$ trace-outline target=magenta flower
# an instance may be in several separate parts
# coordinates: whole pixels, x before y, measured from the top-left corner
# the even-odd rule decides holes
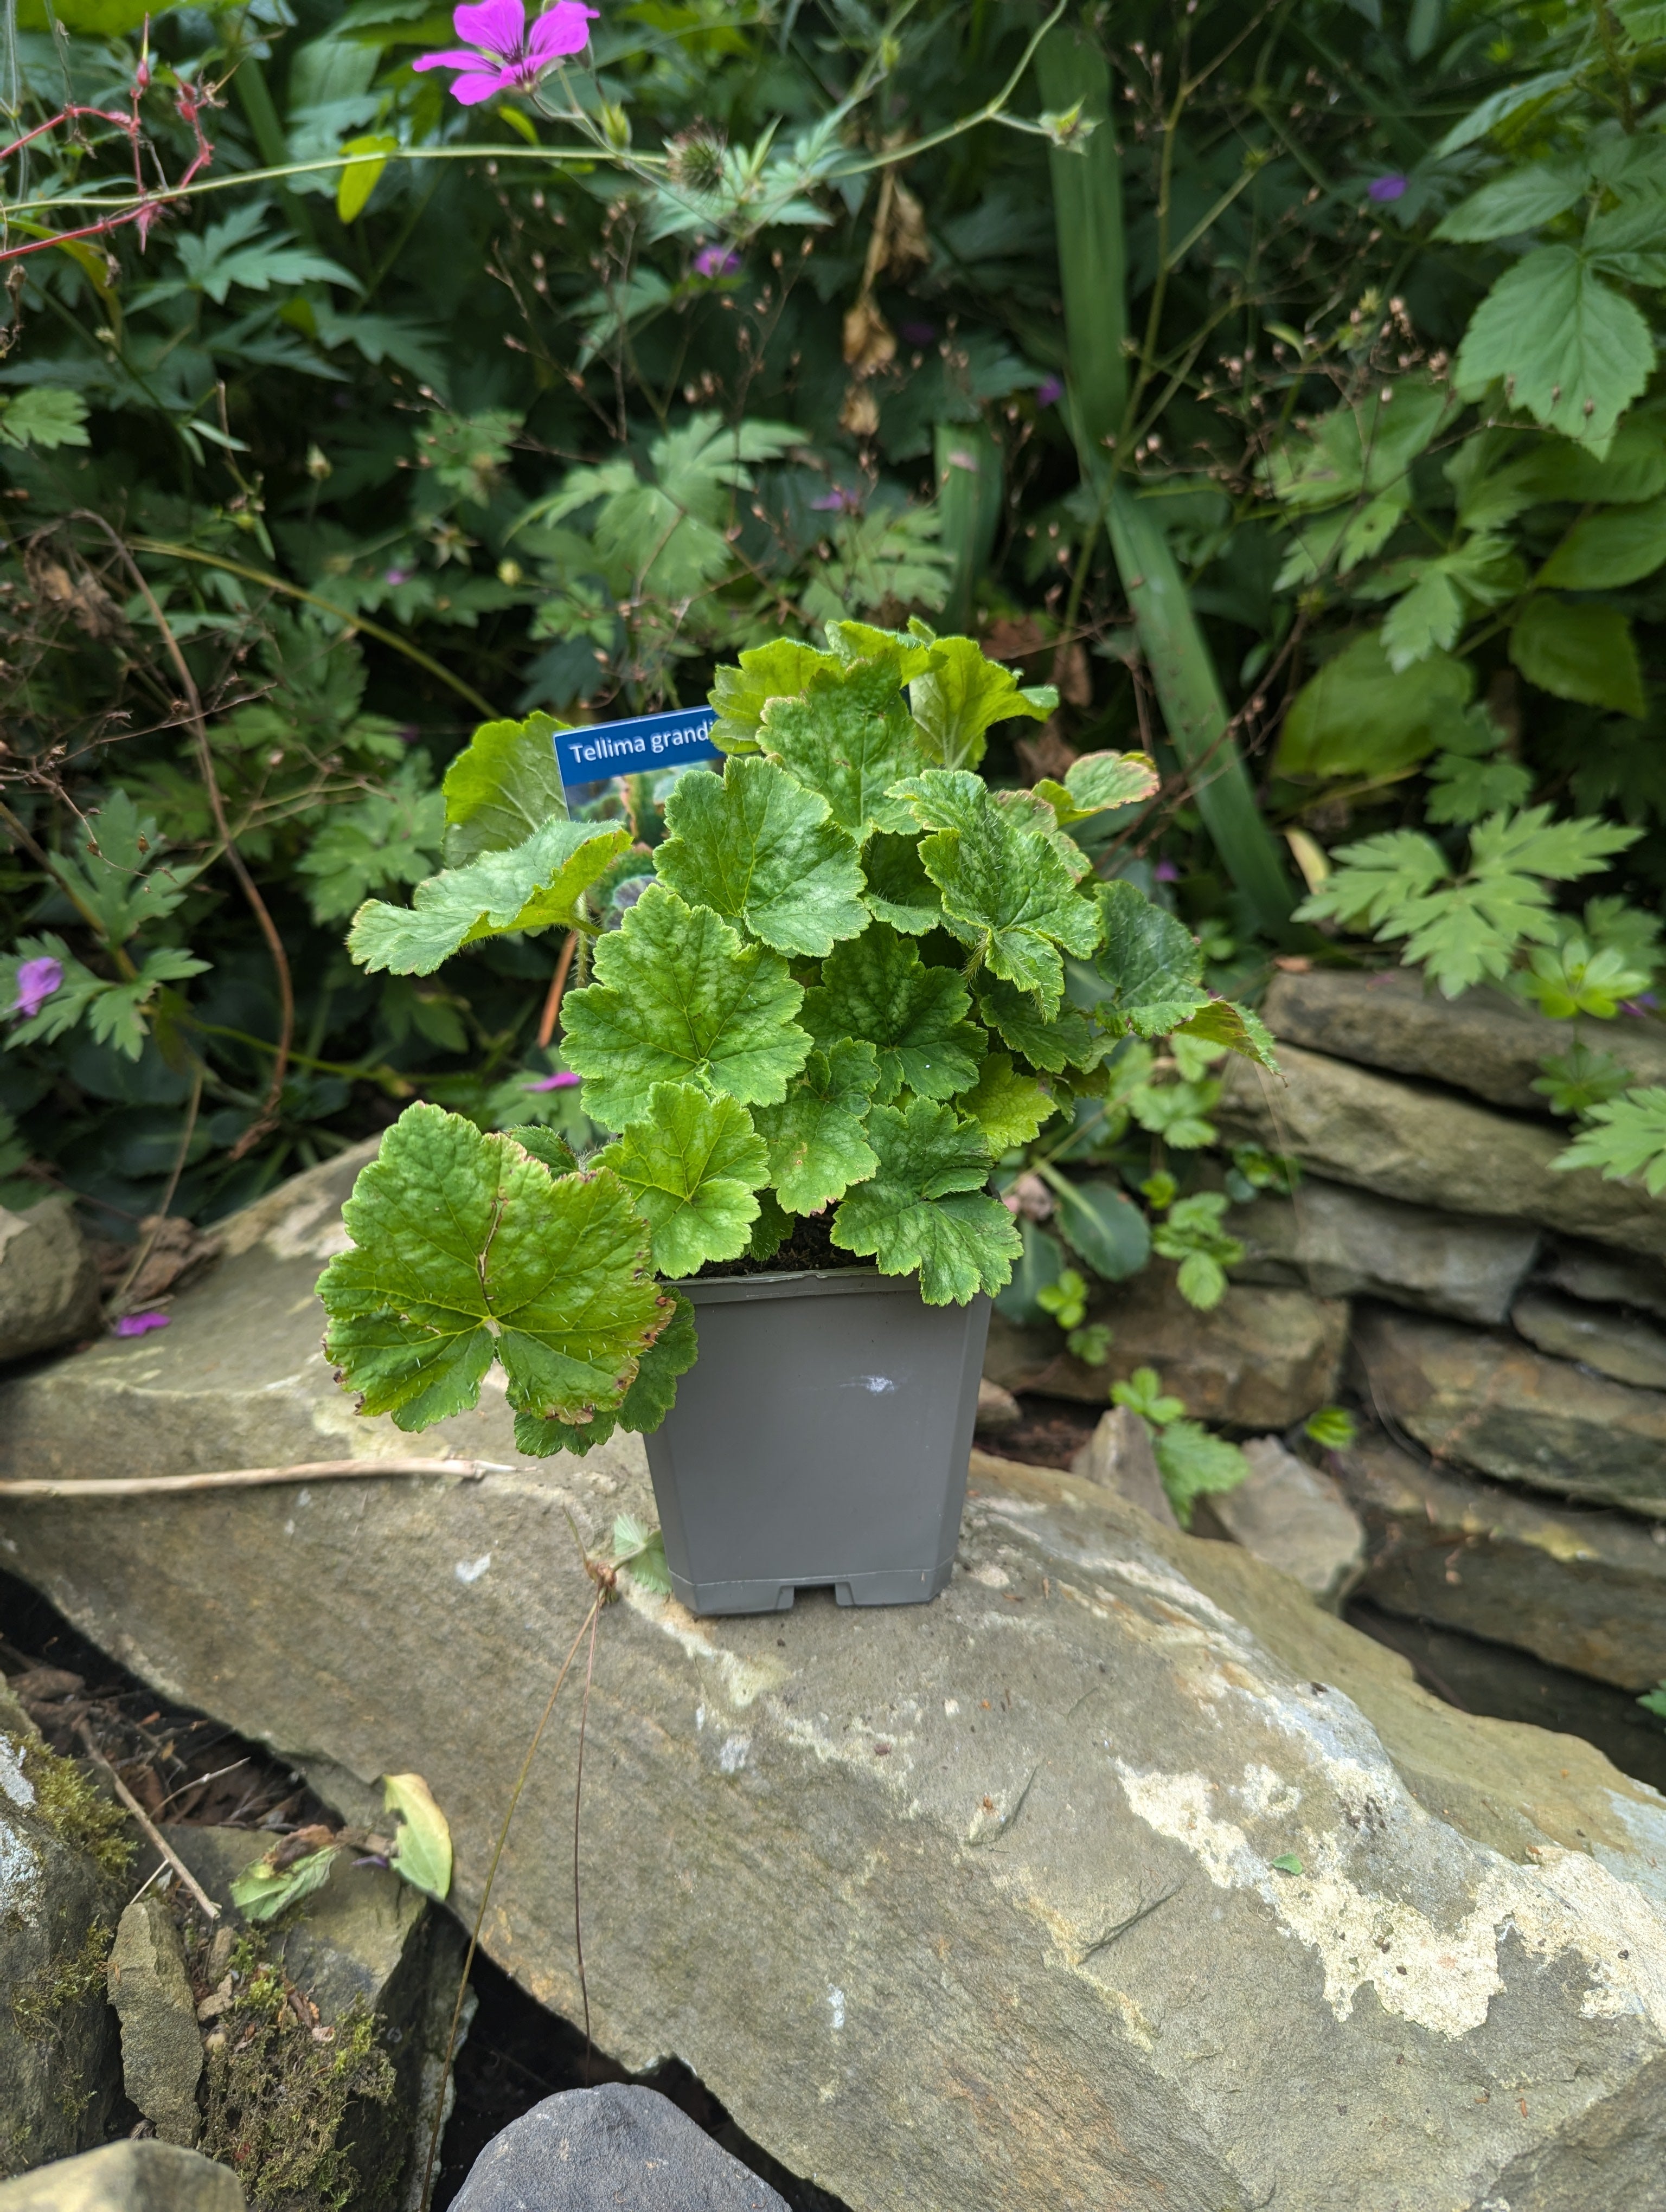
[[[64,976],[62,963],[53,957],[43,957],[21,962],[15,974],[17,996],[11,1012],[26,1018],[33,1018],[61,986]]]
[[[532,1092],[550,1092],[575,1086],[580,1083],[581,1078],[575,1073],[561,1071],[532,1082],[524,1087]]]
[[[1162,860],[1156,864],[1153,872],[1153,877],[1156,881],[1170,884],[1179,880],[1179,869],[1172,860]]]
[[[1387,204],[1399,200],[1408,189],[1408,180],[1404,174],[1394,173],[1371,179],[1367,188],[1368,197],[1374,204]]]
[[[860,505],[859,495],[854,491],[836,487],[811,501],[810,505],[813,511],[841,513],[857,509]]]
[[[694,258],[693,267],[699,276],[710,279],[736,275],[741,270],[742,264],[739,254],[719,243],[702,247]]]
[[[1036,389],[1036,401],[1038,407],[1045,409],[1056,405],[1064,394],[1065,387],[1062,380],[1056,376],[1049,376],[1043,379]]]
[[[114,1324],[113,1334],[119,1338],[134,1338],[170,1325],[170,1316],[155,1311],[120,1316]]]
[[[453,49],[420,56],[412,65],[418,72],[441,67],[460,71],[449,89],[460,104],[472,106],[532,82],[561,58],[581,51],[589,39],[588,22],[599,13],[580,0],[557,0],[528,25],[521,0],[477,0],[457,7],[452,17],[456,35],[472,51]]]
[[[396,588],[404,585],[410,580],[410,571],[396,567],[386,569],[384,573],[383,581],[389,586]]]

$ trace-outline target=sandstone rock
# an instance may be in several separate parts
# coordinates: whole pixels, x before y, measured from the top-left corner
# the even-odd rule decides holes
[[[1531,1291],[1517,1301],[1510,1317],[1517,1331],[1543,1352],[1577,1362],[1616,1381],[1656,1389],[1666,1388],[1666,1333],[1648,1322],[1549,1292]]]
[[[1594,1052],[1612,1054],[1644,1084],[1666,1083],[1666,1027],[1647,1019],[1552,1021],[1533,1007],[1487,986],[1448,1001],[1413,971],[1399,969],[1376,974],[1335,970],[1276,974],[1267,993],[1263,1015],[1280,1039],[1344,1059],[1452,1085],[1502,1106],[1544,1115],[1546,1099],[1531,1087],[1546,1057],[1563,1054],[1576,1036]]]
[[[1091,1437],[1072,1461],[1072,1472],[1084,1480],[1107,1488],[1164,1526],[1177,1529],[1179,1525],[1161,1480],[1148,1428],[1129,1408],[1117,1406],[1102,1416]]]
[[[164,1899],[148,1891],[123,1911],[106,1969],[110,1996],[121,2023],[123,2080],[127,2097],[154,2125],[161,2141],[189,2147],[196,2142],[201,2120],[196,2098],[204,2055],[178,1928]]]
[[[20,1212],[0,1206],[0,1360],[15,1359],[69,1344],[97,1326],[100,1278],[68,1199],[54,1193]]]
[[[1592,2212],[1591,2145],[1615,2207],[1658,2212],[1666,2120],[1666,1803],[1578,1741],[1462,1715],[1416,1688],[1406,1668],[1239,1549],[1164,1532],[1080,1478],[975,1456],[958,1573],[933,1605],[849,1614],[810,1595],[791,1614],[700,1621],[633,1586],[604,1619],[589,1718],[582,1854],[590,2009],[598,2045],[633,2072],[680,2056],[769,2154],[860,2211],[1161,2203],[1195,2212],[1330,2212],[1337,2204]],[[564,1516],[594,1545],[620,1510],[652,1512],[641,1443],[619,1438],[577,1462],[519,1459],[502,1395],[429,1437],[508,1464],[479,1481],[404,1478],[135,1501],[0,1506],[9,1557],[84,1630],[172,1691],[302,1764],[326,1798],[391,1770],[424,1772],[453,1826],[458,1911],[471,1915],[525,1751],[590,1595]],[[350,1164],[307,1180],[307,1224],[280,1193],[237,1256],[176,1304],[173,1325],[142,1364],[114,1344],[7,1387],[0,1401],[6,1471],[244,1463],[405,1446],[387,1424],[353,1424],[319,1355],[312,1257],[283,1256],[285,1244],[327,1234]],[[484,1930],[489,1953],[544,2002],[575,2017],[569,1819],[578,1701],[562,1695],[527,1784]]]
[[[1276,1437],[1250,1438],[1243,1447],[1251,1473],[1238,1488],[1200,1500],[1195,1525],[1206,1530],[1210,1522],[1268,1565],[1292,1577],[1320,1602],[1335,1607],[1357,1581],[1365,1559],[1365,1528],[1334,1480],[1293,1455]]]
[[[114,1923],[125,1893],[126,1848],[115,1832],[120,1827],[70,1761],[59,1759],[46,1747],[20,1705],[0,1681],[0,2178],[67,2155],[100,2140],[121,2083],[114,2021],[105,1998],[104,1966]]]
[[[123,2141],[46,2166],[0,2186],[0,2212],[244,2212],[244,2190],[233,2171],[189,2149],[155,2141]]]
[[[1487,1325],[1502,1324],[1533,1262],[1541,1237],[1530,1226],[1441,1212],[1311,1177],[1304,1179],[1292,1199],[1263,1198],[1229,1211],[1223,1225],[1246,1245],[1246,1260],[1231,1271],[1235,1280],[1300,1284],[1321,1297],[1376,1297],[1412,1308]]]
[[[1545,1283],[1583,1300],[1635,1309],[1666,1320],[1666,1270],[1647,1261],[1628,1258],[1592,1245],[1560,1238],[1552,1240],[1538,1273]]]
[[[1338,1456],[1344,1488],[1368,1531],[1369,1559],[1359,1593],[1389,1611],[1421,1618],[1529,1651],[1538,1658],[1639,1693],[1666,1678],[1666,1523],[1642,1524],[1625,1515],[1596,1510],[1559,1508],[1443,1468],[1427,1466],[1383,1440],[1373,1440]]]
[[[980,1382],[976,1425],[978,1432],[994,1434],[1016,1426],[1023,1419],[1022,1408],[1012,1393],[985,1376]]]
[[[1393,1313],[1385,1308],[1356,1309],[1353,1345],[1364,1376],[1362,1393],[1382,1417],[1398,1424],[1437,1458],[1507,1481],[1666,1519],[1666,1394],[1635,1389],[1588,1373],[1581,1367],[1533,1352],[1516,1338]]]
[[[1666,1202],[1650,1199],[1636,1184],[1605,1182],[1594,1170],[1554,1171],[1550,1164],[1566,1147],[1566,1132],[1514,1119],[1417,1085],[1395,1081],[1339,1060],[1286,1046],[1279,1052],[1283,1085],[1245,1061],[1229,1061],[1219,1119],[1226,1129],[1287,1153],[1326,1178],[1454,1213],[1527,1221],[1647,1255],[1666,1255]]]
[[[984,1372],[1006,1388],[1104,1403],[1112,1385],[1143,1364],[1158,1368],[1166,1389],[1184,1399],[1190,1414],[1207,1421],[1249,1427],[1285,1427],[1309,1414],[1334,1393],[1347,1326],[1347,1308],[1339,1301],[1319,1300],[1304,1291],[1233,1285],[1213,1310],[1200,1313],[1179,1297],[1173,1264],[1158,1261],[1129,1282],[1099,1291],[1090,1308],[1090,1320],[1108,1322],[1114,1332],[1109,1358],[1103,1366],[1088,1367],[1066,1352],[1055,1329],[1020,1328],[992,1313]]]
[[[665,2097],[643,2086],[611,2084],[552,2095],[510,2124],[483,2150],[454,2202],[458,2212],[592,2212],[592,2208],[620,2206],[626,2212],[787,2212],[785,2199],[748,2170]]]

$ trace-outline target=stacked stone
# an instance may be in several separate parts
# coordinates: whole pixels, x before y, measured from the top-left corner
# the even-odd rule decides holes
[[[1279,1042],[1282,1082],[1241,1065],[1228,1075],[1222,1126],[1299,1160],[1304,1177],[1293,1200],[1261,1200],[1228,1220],[1250,1249],[1233,1295],[1348,1301],[1347,1379],[1370,1421],[1365,1443],[1337,1460],[1347,1492],[1369,1529],[1370,1557],[1360,1590],[1383,1608],[1489,1638],[1635,1692],[1666,1678],[1666,1212],[1635,1184],[1552,1167],[1569,1137],[1533,1086],[1547,1056],[1567,1050],[1570,1030],[1488,990],[1447,1003],[1406,972],[1280,974],[1264,1009]],[[1643,1084],[1666,1083],[1666,1030],[1626,1018],[1574,1025],[1590,1048],[1614,1053]]]

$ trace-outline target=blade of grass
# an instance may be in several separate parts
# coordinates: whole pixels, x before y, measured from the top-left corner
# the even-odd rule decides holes
[[[1065,313],[1068,378],[1079,440],[1102,456],[1121,427],[1128,397],[1126,264],[1120,159],[1110,122],[1110,70],[1104,50],[1091,34],[1062,23],[1048,33],[1037,53],[1037,76],[1046,110],[1063,113],[1081,100],[1083,118],[1097,125],[1079,152],[1053,146],[1049,156]]]
[[[955,566],[949,597],[939,617],[946,632],[964,632],[970,628],[976,586],[988,566],[1001,512],[1004,453],[999,438],[983,423],[939,423],[933,434],[942,546],[954,556]]]

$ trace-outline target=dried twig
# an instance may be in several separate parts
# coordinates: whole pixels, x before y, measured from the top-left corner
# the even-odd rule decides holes
[[[77,1724],[76,1732],[92,1761],[108,1778],[117,1795],[150,1844],[167,1863],[210,1920],[218,1920],[221,1908],[208,1896],[184,1862],[171,1847],[110,1762],[100,1753],[84,1721]]]
[[[0,1481],[0,1498],[52,1499],[153,1496],[335,1480],[374,1480],[390,1476],[456,1475],[474,1480],[490,1472],[513,1472],[507,1464],[477,1460],[388,1458],[346,1460],[165,1476],[75,1480],[21,1479]]]

